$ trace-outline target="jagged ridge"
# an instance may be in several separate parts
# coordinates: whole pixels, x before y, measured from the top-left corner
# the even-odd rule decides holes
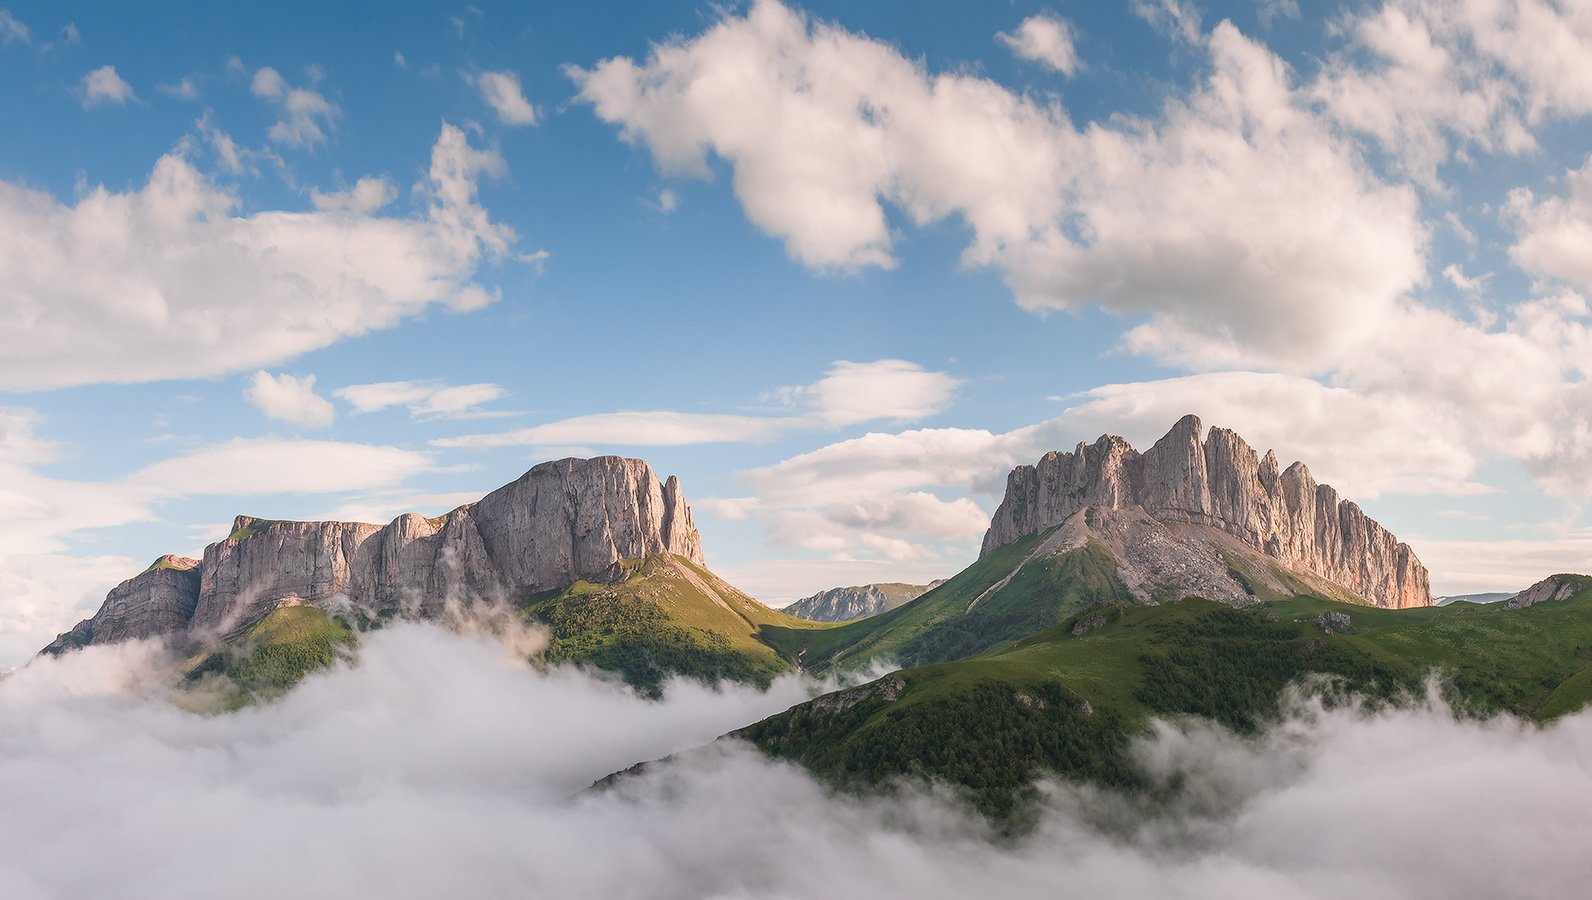
[[[405,514],[387,525],[341,522],[285,522],[238,516],[231,536],[206,548],[202,562],[166,557],[112,591],[96,615],[58,637],[44,652],[56,653],[76,647],[183,632],[225,638],[238,634],[285,601],[326,602],[341,596],[372,616],[401,609],[422,615],[440,610],[450,597],[500,597],[516,601],[536,592],[560,588],[581,579],[601,581],[623,577],[622,560],[669,552],[702,566],[701,541],[675,476],[661,483],[644,461],[611,456],[553,461],[536,466],[518,480],[437,519]]]
[[[783,609],[785,613],[804,619],[821,622],[845,622],[878,614],[901,605],[942,584],[942,579],[925,585],[899,583],[877,583],[828,589],[796,601]]]
[[[1304,464],[1297,461],[1281,473],[1274,452],[1261,457],[1232,430],[1212,427],[1202,440],[1203,427],[1196,415],[1185,416],[1149,450],[1141,454],[1120,437],[1104,434],[1092,445],[1079,444],[1072,453],[1049,452],[1035,465],[1017,466],[1008,477],[1007,490],[984,539],[981,556],[1022,537],[1060,525],[1086,509],[1141,510],[1156,521],[1214,528],[1296,572],[1318,576],[1383,607],[1400,608],[1431,605],[1427,571],[1411,549],[1327,484],[1317,484]]]

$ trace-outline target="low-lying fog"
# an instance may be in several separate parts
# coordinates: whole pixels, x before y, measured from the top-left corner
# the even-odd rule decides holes
[[[869,801],[830,793],[795,767],[765,760],[746,745],[723,744],[658,767],[610,792],[580,792],[592,780],[635,763],[696,746],[804,699],[814,687],[790,677],[766,692],[673,682],[661,702],[642,701],[621,686],[566,668],[538,669],[516,661],[498,641],[407,624],[366,635],[358,665],[313,677],[281,701],[214,717],[181,711],[161,686],[159,652],[148,644],[98,648],[29,666],[0,682],[0,898],[72,897],[896,897],[1035,896],[1341,898],[1584,896],[1592,877],[1592,717],[1584,713],[1542,730],[1508,720],[1460,723],[1435,703],[1372,715],[1298,705],[1286,721],[1259,740],[1240,740],[1210,728],[1164,726],[1140,747],[1143,763],[1158,775],[1185,779],[1182,801],[1154,812],[1096,791],[1049,785],[1040,826],[1020,841],[994,841],[985,824],[944,792],[915,787]]]

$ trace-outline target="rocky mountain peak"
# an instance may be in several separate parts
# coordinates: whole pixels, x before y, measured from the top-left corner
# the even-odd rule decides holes
[[[1206,430],[1197,415],[1186,415],[1142,455],[1121,438],[1105,434],[1092,445],[1079,444],[1072,453],[1047,453],[1035,466],[1018,466],[1008,476],[1007,491],[984,539],[982,554],[1026,536],[1060,525],[1086,509],[1139,510],[1157,522],[1212,529],[1297,571],[1321,577],[1383,607],[1430,606],[1427,572],[1412,550],[1329,486],[1317,484],[1303,462],[1295,462],[1279,473],[1275,453],[1260,455],[1234,431],[1216,426]]]

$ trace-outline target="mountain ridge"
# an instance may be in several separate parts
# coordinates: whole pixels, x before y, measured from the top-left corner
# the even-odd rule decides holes
[[[1016,466],[1008,476],[1006,492],[981,545],[981,557],[1022,537],[1063,525],[1088,510],[1141,511],[1163,526],[1192,525],[1219,531],[1299,574],[1320,577],[1382,607],[1401,608],[1432,605],[1427,571],[1411,549],[1329,485],[1317,484],[1302,461],[1280,471],[1275,452],[1260,456],[1234,431],[1213,426],[1207,434],[1198,416],[1186,415],[1146,452],[1140,453],[1121,437],[1107,434],[1068,453],[1051,451],[1034,464]]]
[[[284,602],[346,603],[371,618],[398,612],[434,614],[451,598],[470,595],[515,600],[582,580],[613,581],[625,576],[623,561],[665,552],[703,565],[702,544],[676,477],[660,482],[645,461],[610,456],[542,462],[509,484],[435,519],[407,513],[386,524],[320,521],[293,522],[238,516],[230,536],[207,547],[200,562],[168,556],[113,589],[97,613],[56,638],[43,652],[55,654],[83,646],[182,633],[195,638],[225,640],[240,634]]]

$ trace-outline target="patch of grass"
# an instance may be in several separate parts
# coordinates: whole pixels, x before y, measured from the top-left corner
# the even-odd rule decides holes
[[[227,703],[234,708],[257,699],[267,699],[284,694],[311,672],[326,669],[352,652],[357,643],[355,632],[344,622],[316,607],[304,605],[283,607],[274,610],[229,644],[206,657],[185,676],[186,683],[197,684],[211,675],[224,678],[238,689]]]
[[[758,637],[768,627],[792,627],[802,621],[766,607],[716,578],[710,572],[679,557],[661,554],[624,562],[626,577],[612,584],[580,581],[563,589],[533,595],[524,606],[525,614],[548,627],[552,638],[547,654],[551,660],[578,662],[617,672],[625,681],[645,693],[656,696],[669,675],[682,675],[712,682],[725,679],[767,685],[774,676],[792,668],[792,663]]]

